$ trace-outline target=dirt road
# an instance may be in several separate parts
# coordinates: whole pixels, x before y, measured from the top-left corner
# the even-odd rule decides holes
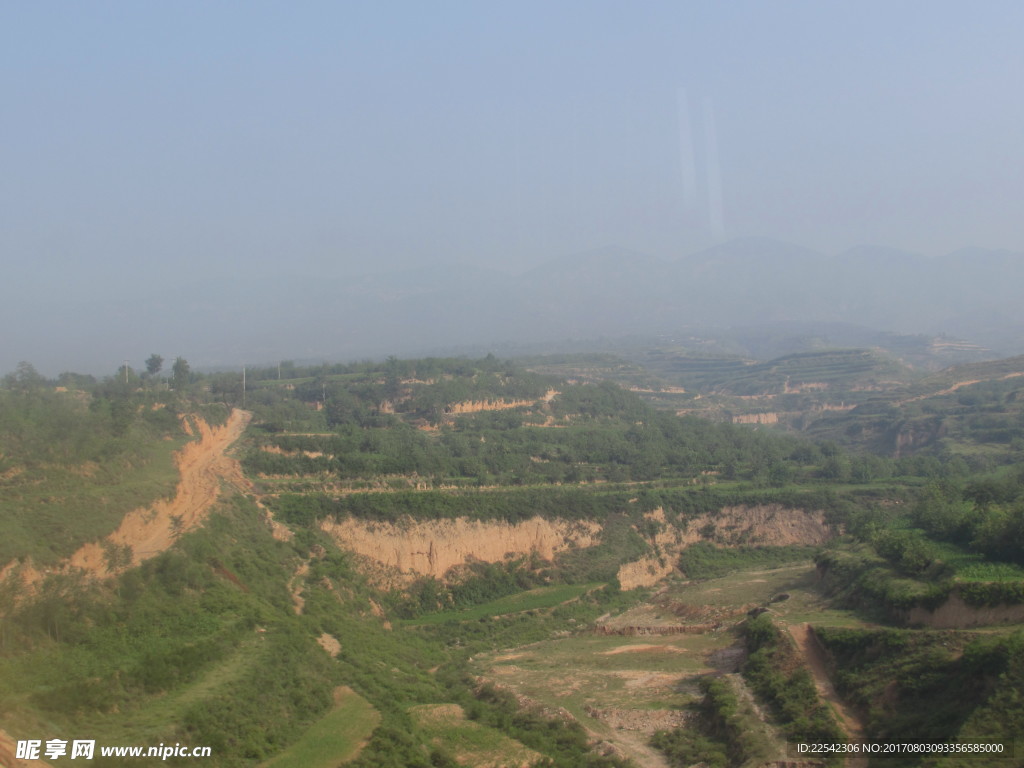
[[[987,381],[1002,381],[1012,378],[1024,376],[1024,372],[1012,372],[993,379],[983,379],[965,380],[957,382],[945,389],[938,391],[913,397],[906,399],[894,402],[893,406],[900,406],[908,403],[920,401],[926,399],[948,395],[962,388]]]
[[[831,704],[849,741],[859,741],[864,739],[864,729],[860,720],[853,711],[849,709],[838,695],[828,675],[824,653],[808,623],[798,624],[787,627],[807,663],[819,695]],[[850,768],[864,768],[867,764],[867,758],[847,758],[846,765]]]

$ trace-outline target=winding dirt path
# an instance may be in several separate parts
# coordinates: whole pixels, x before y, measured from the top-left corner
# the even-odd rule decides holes
[[[790,625],[788,629],[807,664],[817,690],[820,696],[831,704],[849,741],[860,741],[864,739],[864,730],[862,722],[838,695],[828,674],[824,652],[808,623]],[[847,757],[846,762],[847,768],[866,768],[867,758],[859,757]]]
[[[306,560],[298,567],[288,585],[292,600],[293,608],[297,616],[302,614],[304,609],[305,601],[302,595],[305,587],[304,578],[307,573],[308,575],[310,561]]]
[[[649,734],[619,730],[615,734],[615,746],[619,747],[626,756],[641,768],[671,768],[667,758],[658,750],[648,744]]]
[[[985,379],[964,380],[955,383],[951,386],[942,390],[897,401],[893,404],[896,406],[931,398],[951,394],[961,388],[984,382],[993,381],[1001,381],[1013,378],[1024,376],[1024,372],[1012,372],[1001,376]]]
[[[188,443],[177,453],[175,459],[180,475],[174,498],[128,512],[116,530],[101,541],[85,544],[53,571],[38,571],[28,564],[19,569],[25,588],[30,588],[49,573],[79,569],[94,577],[101,578],[113,575],[153,557],[168,549],[179,536],[201,525],[218,496],[221,482],[225,481],[241,489],[248,486],[237,460],[227,455],[227,449],[240,437],[251,418],[251,412],[234,409],[225,425],[211,428],[203,419],[194,418],[193,422],[199,433],[199,439]],[[106,552],[112,543],[126,554],[130,551],[130,557],[111,567]]]

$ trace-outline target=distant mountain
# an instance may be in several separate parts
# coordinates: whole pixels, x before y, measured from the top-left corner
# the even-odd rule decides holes
[[[825,319],[828,315],[828,301],[823,289],[829,278],[829,264],[824,256],[803,248],[765,239],[746,238],[723,244],[678,260],[674,265],[675,280],[682,310],[687,321],[724,326],[745,325]]]
[[[272,279],[243,276],[226,283],[199,279],[117,302],[43,305],[30,323],[0,314],[4,327],[21,329],[7,339],[0,370],[11,370],[18,360],[96,370],[95,360],[108,359],[111,370],[127,357],[136,366],[154,350],[166,356],[181,354],[198,364],[236,364],[285,358],[329,359],[427,353],[464,345],[547,343],[559,340],[673,334],[685,329],[757,328],[767,332],[800,326],[803,334],[820,335],[813,329],[855,326],[867,331],[957,337],[991,349],[994,356],[1024,352],[1024,305],[1019,295],[1024,283],[1024,254],[971,248],[934,259],[879,246],[860,246],[834,257],[773,240],[746,237],[671,261],[616,247],[563,256],[518,276],[463,263],[351,276],[330,273]]]

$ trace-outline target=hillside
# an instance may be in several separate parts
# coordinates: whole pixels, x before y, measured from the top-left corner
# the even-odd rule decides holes
[[[952,367],[920,379],[904,389],[881,393],[846,413],[827,414],[807,430],[815,437],[857,441],[877,452],[896,456],[914,453],[953,453],[972,463],[1006,463],[1017,459],[1024,432],[1021,431],[1024,358],[1014,357],[1000,360]]]
[[[998,707],[998,739],[1016,727],[1018,712],[1001,701],[1020,650],[1008,633],[1019,598],[1020,481],[1005,452],[976,465],[955,454],[879,456],[764,429],[706,420],[654,406],[660,397],[682,396],[650,371],[614,358],[533,359],[527,367],[494,356],[258,369],[220,374],[51,382],[23,367],[2,389],[4,499],[10,563],[1,580],[0,717],[13,740],[87,731],[100,745],[178,743],[212,748],[212,764],[474,765],[507,760],[565,766],[761,765],[780,758],[785,740],[837,737],[856,720],[873,739],[887,735],[865,713],[876,705],[875,670],[857,671],[858,657],[842,654],[834,631],[952,618],[956,647],[974,648],[973,624],[996,622],[997,645],[970,652],[981,666],[941,668],[935,691],[977,672],[976,694],[962,720],[906,721],[914,733],[972,736]],[[762,397],[815,397],[832,388],[865,386],[906,371],[877,353],[840,351],[788,356],[715,386],[770,389]],[[84,516],[87,526],[48,512],[75,495],[67,477],[81,477],[84,497],[146,477],[145,445],[166,461],[162,491]],[[979,383],[953,388],[961,375],[990,376],[992,386],[1011,386],[1014,362],[899,383],[900,397],[960,398]],[[82,465],[110,458],[119,475],[81,474]],[[827,713],[830,696],[848,714],[838,722]],[[603,377],[609,371],[630,384],[631,392]],[[96,764],[119,765],[128,760],[99,756]],[[55,526],[64,536],[40,547]],[[793,719],[794,706],[819,714]]]
[[[1019,459],[1021,385],[1024,361],[1020,356],[919,370],[903,359],[877,349],[829,349],[791,354],[763,361],[731,355],[699,355],[683,349],[639,344],[622,348],[621,356],[605,354],[550,355],[527,358],[530,370],[587,381],[614,380],[658,409],[715,420],[763,427],[840,444],[881,457],[900,457],[956,454],[973,466],[1008,463]]]
[[[678,357],[664,363],[661,369],[689,388],[711,394],[729,394],[739,396],[762,396],[798,394],[828,390],[834,398],[846,394],[876,390],[902,383],[911,377],[911,371],[898,361],[871,350],[847,349],[809,352],[788,355],[765,362]]]

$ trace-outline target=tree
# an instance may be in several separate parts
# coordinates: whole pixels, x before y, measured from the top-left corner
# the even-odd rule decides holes
[[[31,363],[23,361],[18,363],[16,371],[5,376],[3,382],[6,388],[25,393],[28,392],[38,391],[44,388],[47,383],[47,381],[35,368]]]
[[[157,375],[162,369],[164,358],[154,352],[145,362],[147,372],[151,376]]]
[[[116,437],[122,437],[126,435],[130,429],[132,424],[135,419],[137,412],[135,405],[129,397],[127,391],[118,396],[111,398],[110,403],[111,422],[112,432]]]
[[[190,377],[190,368],[188,362],[180,356],[176,358],[172,368],[172,387],[176,390],[183,389],[189,383]]]

